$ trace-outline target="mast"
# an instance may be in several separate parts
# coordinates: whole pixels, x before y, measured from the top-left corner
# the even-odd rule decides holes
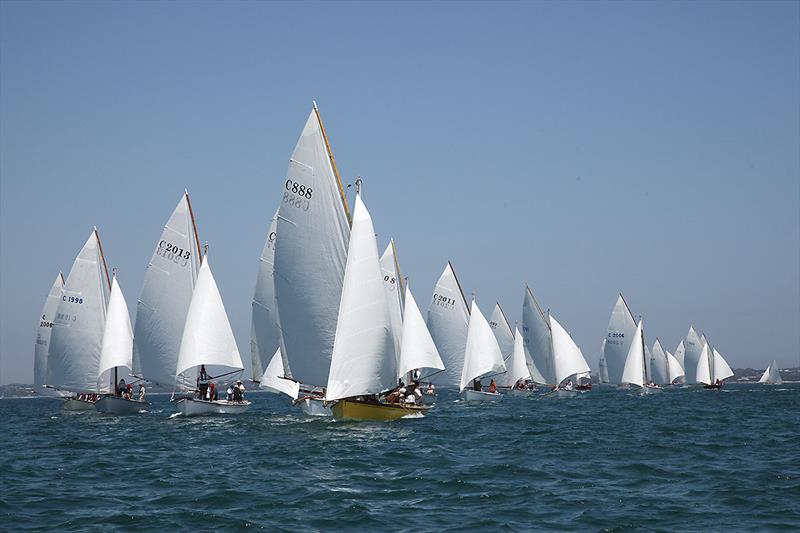
[[[314,111],[319,124],[326,147],[327,153],[335,175],[341,198],[348,221],[352,226],[352,217],[347,203],[345,194],[341,179],[329,141],[319,110],[315,101],[312,101]]]
[[[642,324],[642,330],[641,339],[642,343],[643,363],[644,361],[643,367],[643,371],[645,379],[644,380],[644,384],[645,388],[648,385],[649,381],[647,373],[647,353],[646,346],[644,338],[644,334],[643,323]]]
[[[199,251],[201,250],[198,233],[197,231],[195,218],[192,207],[190,199],[188,194],[188,190],[185,189],[185,198],[186,198],[193,229],[197,250]]]
[[[104,255],[102,246],[99,235],[99,232],[96,226],[94,226],[94,231],[97,241],[100,253],[106,280],[108,285],[109,292],[111,288],[111,283],[108,272],[107,266]]]

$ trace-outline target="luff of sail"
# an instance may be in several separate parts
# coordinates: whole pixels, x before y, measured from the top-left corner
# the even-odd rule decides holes
[[[201,365],[205,365],[208,374],[213,377],[232,371],[242,370],[243,366],[239,352],[221,296],[211,271],[207,253],[202,262],[186,319],[185,327],[182,335],[175,374],[177,388],[189,389],[194,386],[195,370]]]
[[[252,362],[254,379],[258,380],[274,354],[280,346],[280,332],[276,310],[275,289],[273,273],[275,251],[277,240],[277,218],[278,214],[277,210],[270,224],[264,246],[259,261],[259,266],[252,304],[251,326]],[[287,367],[285,357],[283,366]]]
[[[505,361],[511,356],[514,349],[514,334],[506,317],[498,301],[495,306],[489,320],[489,324],[492,329]]]
[[[401,350],[398,363],[397,372],[398,379],[414,369],[433,370],[441,370],[445,368],[437,349],[408,285],[406,285],[402,335],[400,347]]]
[[[547,317],[543,312],[530,287],[526,285],[523,303],[523,339],[534,366],[543,379],[543,383],[558,384],[553,364],[552,347],[552,337],[550,325]],[[536,377],[532,369],[531,376],[536,382]]]
[[[39,316],[39,324],[38,324],[34,355],[34,388],[37,393],[42,393],[47,380],[47,362],[48,350],[55,316],[64,285],[64,279],[63,275],[60,271],[52,285]]]
[[[460,380],[459,390],[463,391],[470,383],[474,379],[490,374],[498,374],[506,371],[505,363],[493,331],[473,299],[471,308],[467,339],[464,357],[464,363]]]
[[[439,385],[455,388],[459,386],[464,362],[464,355],[466,346],[470,312],[454,270],[449,260],[435,287],[431,302],[427,312],[427,326],[445,366],[445,371],[435,376],[432,381]]]
[[[133,333],[127,304],[118,283],[116,276],[113,276],[111,292],[109,299],[106,319],[102,342],[101,354],[97,377],[98,382],[108,376],[108,372],[117,367],[132,369]],[[112,383],[112,390],[116,383]]]
[[[620,294],[611,313],[607,329],[606,342],[603,347],[603,353],[610,383],[617,384],[621,383],[624,367],[631,344],[631,340],[637,326],[636,322],[622,294]]]
[[[276,304],[283,343],[282,347],[294,379],[309,385],[321,385],[327,383],[335,335],[350,233],[347,206],[319,116],[315,107],[310,114],[290,159],[286,178],[282,183],[282,198],[277,217],[277,232],[280,236],[275,245],[274,276]]]
[[[397,357],[395,352],[390,313],[383,284],[376,239],[372,220],[361,198],[358,194],[356,198],[345,272],[326,393],[326,397],[329,401],[367,394],[376,394],[393,387],[396,382]]]
[[[94,229],[76,258],[66,280],[55,315],[48,353],[47,384],[56,388],[76,393],[107,392],[108,385],[98,387],[97,380],[110,286],[108,274],[97,230]]]
[[[555,379],[554,383],[559,384],[568,378],[575,375],[579,376],[587,376],[591,371],[583,356],[581,351],[570,335],[556,319],[552,315],[548,313],[548,321],[550,325],[552,337],[552,354]]]
[[[137,312],[134,330],[134,367],[144,379],[166,386],[172,385],[174,381],[181,339],[200,266],[200,256],[199,241],[188,192],[184,192],[163,229],[147,268],[141,293],[137,305]],[[194,385],[186,382],[186,386]]]
[[[399,356],[401,352],[401,342],[403,327],[403,301],[404,297],[403,293],[402,282],[400,275],[399,265],[393,240],[391,240],[380,259],[380,265],[382,273],[383,286],[385,290],[390,313],[392,328],[392,333],[395,345],[395,353]]]

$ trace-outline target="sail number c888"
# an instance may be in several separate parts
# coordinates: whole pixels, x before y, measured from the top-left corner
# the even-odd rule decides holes
[[[312,197],[313,189],[309,188],[304,185],[290,179],[287,179],[285,186],[286,191],[296,194],[307,199],[311,199]]]

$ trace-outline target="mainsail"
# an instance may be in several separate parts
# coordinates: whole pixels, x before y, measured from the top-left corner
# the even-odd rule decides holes
[[[258,381],[273,355],[280,346],[280,332],[276,310],[275,293],[275,287],[273,273],[275,250],[277,239],[277,220],[278,212],[272,219],[264,246],[261,253],[257,278],[252,304],[251,335],[253,379]],[[284,358],[283,366],[289,368]]]
[[[310,114],[290,160],[286,178],[282,184],[282,198],[277,217],[277,233],[280,237],[275,244],[274,273],[276,304],[285,354],[294,379],[309,385],[324,385],[328,380],[350,235],[349,214],[342,187],[316,105]]]
[[[669,377],[668,366],[667,353],[664,349],[658,338],[657,337],[653,345],[650,368],[651,372],[651,377],[657,384],[670,384],[671,382]]]
[[[681,340],[676,348],[674,355],[675,359],[679,362],[683,369],[684,363],[685,349],[685,345],[683,340]]]
[[[145,379],[166,386],[173,384],[181,340],[200,265],[200,246],[188,192],[185,191],[166,224],[157,243],[147,268],[141,293],[138,301],[134,333],[134,368]]]
[[[459,390],[463,391],[470,383],[474,379],[490,374],[497,374],[507,371],[501,352],[491,328],[473,299],[471,308],[466,345],[464,356],[464,362],[460,379]]]
[[[396,383],[397,356],[395,352],[390,313],[382,278],[374,229],[371,217],[359,194],[356,198],[345,272],[326,393],[327,401],[367,394],[375,394],[393,387]]]
[[[427,312],[427,326],[445,365],[445,371],[439,374],[433,379],[435,383],[449,387],[459,387],[460,383],[467,340],[470,311],[451,263],[448,262],[435,287],[432,299]]]
[[[692,384],[700,382],[696,373],[701,356],[702,350],[706,343],[699,337],[691,325],[684,342],[685,349],[683,366],[686,374],[685,378],[687,383]]]
[[[533,366],[531,373],[532,379],[538,383],[544,383],[557,384],[552,352],[552,337],[550,324],[534,296],[530,288],[526,284],[523,306],[523,328],[522,333],[525,346],[531,357],[529,367]],[[542,381],[537,381],[537,374],[541,377]]]
[[[46,384],[47,370],[47,362],[48,350],[55,316],[64,285],[64,279],[63,275],[60,271],[52,285],[40,315],[35,346],[34,359],[34,388],[37,393],[42,393]]]
[[[608,326],[603,352],[606,364],[606,368],[610,383],[617,384],[621,383],[623,371],[633,336],[636,330],[637,324],[622,294],[620,294],[611,314]]]
[[[506,360],[510,357],[514,349],[514,334],[506,317],[498,301],[495,306],[489,321],[489,324],[492,329],[499,346],[503,355]]]
[[[49,346],[47,364],[47,384],[55,388],[76,393],[107,392],[108,384],[98,388],[97,381],[110,285],[107,269],[96,227],[76,258],[69,273],[57,307]]]

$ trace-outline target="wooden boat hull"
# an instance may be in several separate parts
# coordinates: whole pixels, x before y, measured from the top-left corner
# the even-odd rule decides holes
[[[493,393],[486,391],[478,391],[470,389],[466,389],[464,392],[465,401],[472,402],[494,402],[502,400],[503,395],[499,393]]]
[[[424,406],[397,404],[385,404],[346,399],[340,400],[331,406],[334,419],[339,420],[369,420],[378,421],[393,420],[412,415],[424,415],[429,408]]]
[[[137,414],[146,410],[149,405],[146,401],[130,400],[124,398],[112,396],[105,396],[95,401],[95,407],[98,412],[117,415]]]
[[[183,398],[176,401],[176,406],[181,414],[185,416],[197,416],[221,414],[240,414],[245,412],[252,403],[248,401],[238,402],[229,402],[226,400],[209,401],[192,398]]]
[[[95,403],[87,400],[82,400],[72,397],[74,398],[68,398],[63,402],[62,407],[63,410],[76,411],[80,411],[91,410],[95,409]]]
[[[329,417],[333,415],[330,405],[325,405],[323,399],[314,399],[306,398],[300,403],[303,413],[309,416],[314,416]]]

